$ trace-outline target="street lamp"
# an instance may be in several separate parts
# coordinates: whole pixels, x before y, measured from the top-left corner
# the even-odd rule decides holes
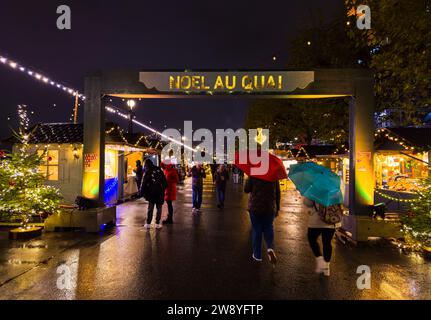
[[[129,108],[129,120],[128,133],[131,134],[133,133],[133,121],[134,115],[133,108],[135,107],[136,103],[134,100],[130,99],[128,100],[127,101],[127,105]]]
[[[134,108],[136,104],[135,101],[130,99],[130,100],[127,101],[127,104],[132,111],[133,109]]]

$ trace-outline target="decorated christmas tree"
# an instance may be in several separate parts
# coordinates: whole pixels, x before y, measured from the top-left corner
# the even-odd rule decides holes
[[[60,202],[62,198],[57,188],[44,185],[45,177],[38,170],[45,154],[39,154],[37,150],[31,150],[28,142],[31,137],[31,132],[28,132],[28,123],[29,123],[25,106],[18,106],[18,112],[20,123],[20,128],[14,134],[19,143],[19,150],[10,154],[0,153],[0,216],[1,220],[8,219],[20,219],[23,228],[27,228],[31,217],[34,215],[39,215],[45,217],[51,214],[58,212]]]
[[[422,181],[420,191],[418,191],[419,196],[412,206],[411,210],[411,214],[402,217],[402,229],[406,235],[406,239],[409,244],[417,248],[431,248],[431,178],[430,173],[427,178]]]

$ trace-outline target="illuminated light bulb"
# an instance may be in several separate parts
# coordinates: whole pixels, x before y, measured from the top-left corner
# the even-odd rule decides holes
[[[51,85],[55,85],[55,82],[51,81],[50,83]]]
[[[3,57],[1,57],[0,60],[1,63],[6,63],[7,61],[7,59]]]
[[[307,41],[307,45],[310,46],[311,45],[311,41]]]
[[[73,90],[72,89],[68,89],[68,91],[71,95],[73,92]]]
[[[135,107],[136,103],[134,100],[129,100],[128,99],[127,104],[131,110],[132,109]]]
[[[9,66],[15,69],[17,67],[17,63],[12,61],[9,63]]]
[[[47,83],[49,80],[48,78],[44,77],[43,80],[43,82]]]
[[[32,71],[28,71],[28,73],[31,77],[33,74],[33,72]]]
[[[23,67],[19,67],[19,70],[23,72],[25,71],[25,68]]]
[[[61,85],[59,84],[55,85],[59,88],[61,88]]]
[[[41,75],[36,73],[35,76],[36,79],[40,80],[42,77]]]

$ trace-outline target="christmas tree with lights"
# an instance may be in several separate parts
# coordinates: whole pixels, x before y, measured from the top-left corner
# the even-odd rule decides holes
[[[15,153],[8,154],[4,152],[0,153],[0,216],[1,220],[21,220],[21,228],[29,228],[28,224],[32,216],[37,215],[44,217],[59,211],[59,207],[62,197],[58,189],[54,187],[44,185],[45,181],[45,177],[38,171],[39,167],[42,163],[45,153],[39,154],[37,150],[31,150],[28,142],[31,137],[31,132],[28,132],[28,126],[29,122],[25,106],[19,105],[18,110],[20,125],[18,132],[14,132],[14,136],[20,143],[19,149]]]
[[[420,191],[417,192],[419,196],[416,201],[413,202],[411,209],[411,213],[401,218],[403,231],[406,235],[406,239],[409,244],[418,249],[423,248],[431,249],[431,175],[430,171],[428,177],[422,181]]]

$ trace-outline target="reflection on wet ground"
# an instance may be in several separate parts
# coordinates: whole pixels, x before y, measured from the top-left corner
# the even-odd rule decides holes
[[[291,190],[284,193],[281,212],[275,223],[276,243],[279,262],[274,269],[266,260],[261,265],[251,262],[250,223],[245,209],[247,199],[239,185],[229,185],[225,209],[221,211],[216,208],[213,187],[209,181],[205,184],[203,211],[201,215],[192,215],[191,210],[191,188],[188,183],[179,191],[178,200],[175,204],[175,224],[159,230],[144,230],[146,203],[142,201],[131,202],[118,206],[118,219],[116,228],[97,235],[75,232],[46,233],[40,238],[24,242],[10,242],[5,231],[0,231],[0,299],[7,299],[430,299],[431,264],[418,255],[405,255],[390,247],[367,247],[351,248],[336,242],[331,278],[322,278],[314,273],[314,259],[307,245],[306,236],[306,226],[301,204],[295,191]],[[368,265],[371,269],[371,289],[359,290],[356,284],[359,276],[356,272],[359,265]]]

